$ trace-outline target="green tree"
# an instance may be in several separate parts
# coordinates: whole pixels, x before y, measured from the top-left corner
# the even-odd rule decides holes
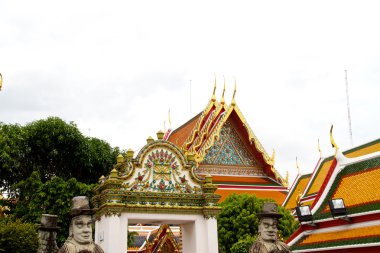
[[[61,177],[67,180],[73,177],[81,182],[88,183],[92,183],[97,182],[98,178],[102,175],[108,174],[116,160],[118,148],[113,148],[105,141],[95,138],[84,137],[77,127],[73,122],[67,123],[61,119],[56,117],[50,117],[46,119],[35,121],[25,126],[6,124],[0,123],[0,187],[8,191],[11,185],[29,177],[33,171],[38,171],[43,182],[55,176]]]
[[[258,233],[258,226],[259,220],[256,214],[261,212],[263,203],[269,201],[274,202],[274,200],[266,199],[260,199],[253,195],[244,194],[238,195],[232,193],[225,201],[221,203],[222,210],[218,217],[218,231],[219,247],[224,253],[243,252],[244,248]],[[289,212],[280,206],[279,207],[279,212],[285,214],[279,221],[279,235],[285,239],[290,236],[292,232],[294,232],[297,227],[297,223]],[[234,251],[231,251],[234,245]],[[233,245],[239,242],[239,244]]]
[[[59,177],[54,177],[46,182],[42,182],[38,172],[33,172],[29,178],[20,182],[15,186],[17,189],[17,196],[16,194],[17,202],[13,212],[15,217],[20,218],[24,221],[34,223],[40,223],[41,218],[43,213],[58,215],[58,226],[62,228],[57,235],[57,241],[60,245],[64,242],[68,235],[68,231],[70,220],[69,216],[71,204],[71,199],[75,196],[87,196],[91,198],[93,194],[93,189],[95,185],[89,185],[79,182],[74,178],[67,180],[65,180]]]
[[[239,239],[239,241],[233,244],[231,248],[231,253],[245,253],[249,252],[249,249],[253,243],[255,239],[256,238],[249,235],[248,234],[245,238],[241,239]]]
[[[25,223],[18,220],[13,221],[12,219],[8,218],[2,218],[0,221],[0,252],[15,253],[32,253],[37,252],[38,244],[37,225],[30,223]]]
[[[0,189],[3,188],[3,190],[8,191],[11,185],[17,182],[25,176],[23,175],[30,175],[31,170],[25,163],[25,155],[26,151],[25,138],[25,133],[24,128],[19,125],[15,124],[6,124],[0,123]]]

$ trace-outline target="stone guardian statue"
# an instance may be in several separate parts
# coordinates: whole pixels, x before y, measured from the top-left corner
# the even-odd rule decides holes
[[[256,240],[252,245],[248,253],[287,253],[291,251],[288,245],[278,239],[277,235],[278,229],[277,230],[278,219],[283,216],[278,212],[278,208],[276,203],[264,203],[263,207],[262,212],[257,214],[260,219],[258,231],[260,232]]]
[[[69,236],[62,247],[59,249],[58,253],[104,253],[103,249],[98,245],[93,242],[92,235],[92,225],[93,221],[92,217],[93,211],[89,206],[89,199],[85,196],[77,196],[72,199],[71,210],[70,217],[71,215],[71,221],[69,231]]]

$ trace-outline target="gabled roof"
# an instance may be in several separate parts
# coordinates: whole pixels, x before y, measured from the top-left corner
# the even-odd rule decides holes
[[[321,189],[322,185],[325,180],[332,165],[334,160],[334,155],[326,158],[321,158],[318,162],[316,168],[313,173],[303,193],[302,197],[301,202],[305,203],[312,204],[316,196]],[[356,147],[343,152],[344,155],[349,158],[353,158],[358,157],[375,152],[380,151],[380,138],[373,141]]]
[[[317,224],[317,227],[312,227],[306,224],[302,225],[291,237],[288,242],[294,252],[305,252],[318,251],[341,252],[337,250],[356,248],[361,248],[362,251],[356,252],[380,252],[380,185],[378,181],[380,177],[380,151],[373,151],[379,140],[377,140],[344,153],[350,154],[351,158],[338,151],[333,158],[327,171],[324,181],[321,183],[320,188],[311,207],[311,212],[313,216],[313,222]],[[348,216],[351,218],[350,222],[338,219],[333,219],[329,207],[328,200],[342,198],[344,201]],[[361,155],[354,158],[355,152],[359,151]],[[363,148],[367,150],[364,153]]]
[[[238,107],[233,99],[230,105],[226,105],[223,98],[221,102],[216,101],[213,97],[209,102],[204,110],[199,114],[177,129],[172,132],[168,138],[169,141],[181,147],[185,154],[194,154],[195,158],[198,163],[202,163],[207,153],[210,149],[220,137],[221,130],[228,120],[232,120],[239,127],[240,131],[249,144],[249,148],[259,159],[264,169],[266,175],[283,184],[284,180],[274,167],[273,162],[252,130]]]

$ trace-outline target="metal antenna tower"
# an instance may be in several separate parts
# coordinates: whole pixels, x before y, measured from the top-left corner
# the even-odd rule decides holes
[[[350,109],[349,98],[348,81],[347,74],[347,70],[345,70],[345,80],[346,90],[347,106],[348,117],[349,129],[349,133],[351,145],[351,148],[353,145],[353,140],[352,129],[351,120]]]

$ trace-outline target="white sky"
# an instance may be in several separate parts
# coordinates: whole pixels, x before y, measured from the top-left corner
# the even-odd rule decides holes
[[[172,128],[178,127],[203,109],[211,98],[215,73],[217,80],[217,98],[221,96],[224,76],[226,80],[226,101],[230,103],[235,77],[237,81],[236,101],[251,127],[269,154],[276,149],[276,168],[284,176],[289,169],[291,182],[296,176],[296,155],[302,172],[312,172],[319,156],[317,145],[318,137],[324,156],[333,154],[329,139],[330,124],[334,124],[334,135],[337,143],[343,150],[351,147],[349,139],[344,69],[348,69],[348,76],[354,146],[379,138],[380,52],[379,13],[380,1],[168,1],[0,1],[0,71],[3,76],[3,89],[0,93],[0,121],[7,123],[25,123],[50,116],[57,116],[67,121],[74,121],[84,134],[106,140],[113,146],[137,150],[143,146],[147,137],[162,129],[170,108]],[[191,110],[190,105],[190,79],[191,83]]]

